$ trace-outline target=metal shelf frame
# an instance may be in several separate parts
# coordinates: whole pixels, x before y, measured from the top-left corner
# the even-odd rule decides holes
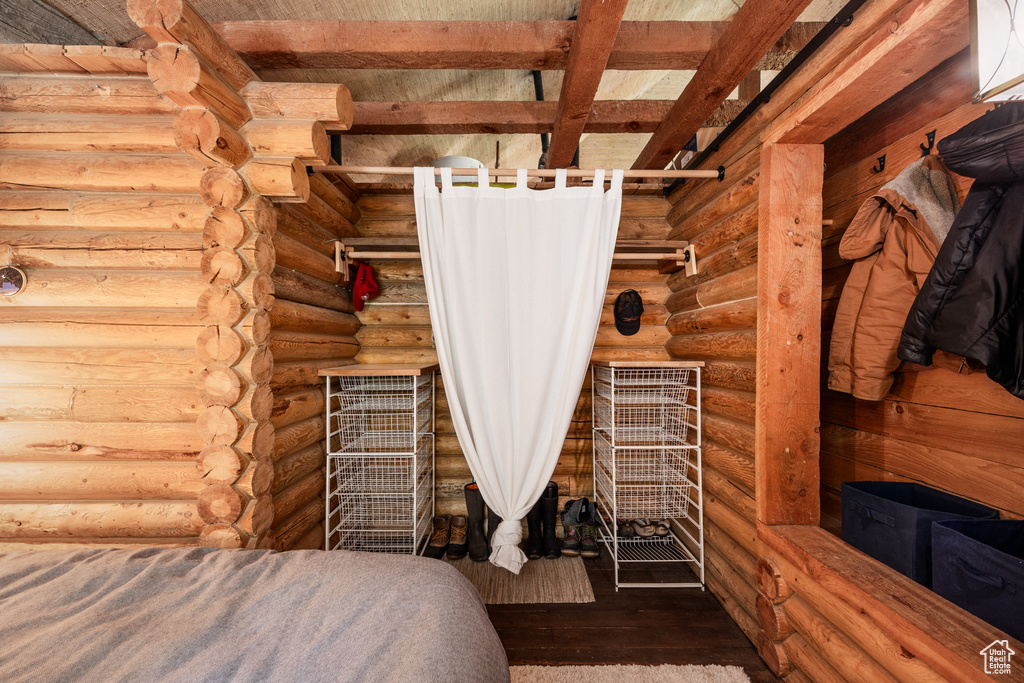
[[[327,448],[325,546],[328,550],[341,549],[399,554],[420,554],[426,545],[423,541],[430,533],[434,514],[435,464],[435,372],[418,374],[380,375],[326,375],[326,428]]]
[[[592,398],[594,491],[599,510],[599,536],[613,557],[615,588],[704,588],[705,580],[701,445],[701,362],[673,362],[665,363],[611,362],[592,365]],[[621,566],[636,563],[680,563],[688,563],[698,580],[694,582],[626,582],[619,579]],[[670,535],[650,538],[619,538],[617,523],[642,517],[669,521]]]

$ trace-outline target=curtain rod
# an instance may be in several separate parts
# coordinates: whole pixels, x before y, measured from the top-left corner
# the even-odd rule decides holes
[[[723,181],[725,170],[723,166],[715,170],[623,170],[623,178],[668,178],[672,179],[683,178],[716,178]],[[414,167],[381,167],[328,165],[309,167],[310,172],[337,173],[352,175],[372,174],[391,175],[414,175]],[[526,173],[528,177],[543,178],[555,178],[557,169],[527,169]],[[566,176],[572,178],[591,178],[595,175],[595,170],[579,169],[566,169]],[[516,178],[517,169],[486,169],[489,176]],[[477,176],[478,169],[451,168],[453,176]],[[434,168],[435,175],[440,175],[442,168]],[[610,172],[606,176],[606,182],[610,181]]]

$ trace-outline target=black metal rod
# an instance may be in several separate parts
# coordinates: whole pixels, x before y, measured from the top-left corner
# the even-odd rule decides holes
[[[790,61],[740,113],[726,128],[717,135],[710,145],[687,163],[685,169],[690,170],[697,168],[713,153],[718,151],[722,143],[730,137],[761,105],[770,101],[772,94],[798,69],[835,33],[841,28],[849,26],[852,22],[854,14],[867,0],[850,0]],[[666,197],[679,185],[686,181],[679,180],[664,189]]]

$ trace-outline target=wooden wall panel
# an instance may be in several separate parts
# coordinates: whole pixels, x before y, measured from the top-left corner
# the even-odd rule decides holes
[[[907,92],[886,103],[825,146],[827,170],[823,192],[824,216],[835,220],[823,245],[823,281],[831,286],[823,287],[822,417],[822,526],[838,534],[841,527],[840,486],[843,481],[862,479],[912,481],[938,488],[1000,509],[1003,518],[1024,518],[1024,453],[1019,445],[1024,432],[1024,403],[988,379],[983,372],[961,374],[934,366],[923,371],[915,365],[897,372],[894,385],[884,402],[869,402],[825,389],[824,382],[835,308],[849,264],[838,256],[838,243],[863,201],[921,156],[920,145],[926,141],[926,133],[935,130],[938,141],[984,113],[991,105],[967,103],[969,87],[966,53],[944,62]],[[970,187],[970,178],[954,177],[962,199]],[[869,170],[884,153],[887,160],[885,171],[876,174]],[[916,100],[921,93],[932,93],[927,107]]]
[[[361,344],[356,360],[362,363],[393,362],[436,362],[421,264],[417,261],[373,261],[380,290],[379,296],[369,301],[363,311],[355,313],[363,325],[356,336]],[[669,359],[665,346],[670,336],[665,325],[670,314],[664,304],[669,294],[666,276],[658,273],[656,264],[614,263],[592,359]],[[589,377],[580,398],[553,477],[563,498],[593,496],[590,391]],[[463,486],[473,479],[455,436],[444,395],[443,384],[439,379],[437,401],[436,478],[437,509],[439,513],[465,513]],[[416,237],[415,210],[411,195],[365,195],[357,203],[361,216],[356,226],[362,236]],[[669,204],[660,196],[624,195],[618,236],[623,239],[663,239],[669,227],[664,218]],[[633,288],[643,297],[645,309],[639,333],[625,338],[614,327],[613,304],[620,291]]]

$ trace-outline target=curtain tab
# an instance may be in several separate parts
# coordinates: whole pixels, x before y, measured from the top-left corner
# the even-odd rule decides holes
[[[517,180],[516,184],[518,189],[527,189],[527,173],[526,169],[517,169]]]
[[[555,189],[565,189],[566,187],[567,172],[565,168],[560,168],[556,170]]]
[[[612,191],[621,193],[624,176],[624,171],[621,169],[614,169],[612,173],[612,179],[609,191]]]
[[[452,189],[452,169],[448,167],[442,167],[441,169],[442,189],[447,191]]]
[[[489,178],[488,169],[484,168],[478,168],[478,188],[485,188],[489,187]]]
[[[593,191],[597,194],[603,194],[604,190],[603,183],[604,185],[605,169],[595,169],[592,185]]]

